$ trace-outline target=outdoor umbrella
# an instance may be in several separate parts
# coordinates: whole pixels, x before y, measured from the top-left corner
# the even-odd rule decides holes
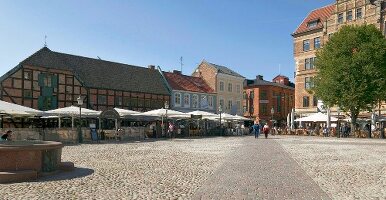
[[[143,116],[160,117],[179,118],[190,118],[190,115],[189,115],[185,113],[169,109],[160,108],[162,109],[158,109],[145,112],[144,113],[134,114],[134,116]]]
[[[42,115],[43,112],[38,110],[23,106],[16,104],[15,104],[0,100],[0,113],[4,115],[5,114],[16,116],[37,116]]]
[[[324,114],[319,112],[320,113],[316,113],[309,116],[297,119],[295,121],[313,122],[326,122],[328,117],[328,116]],[[337,121],[338,119],[334,117],[331,117],[331,121]]]
[[[52,110],[46,111],[44,112],[46,116],[49,116],[54,115],[59,117],[59,128],[60,126],[60,117],[67,116],[73,117],[72,118],[72,127],[74,127],[74,117],[80,116],[80,108],[75,106],[70,106],[68,107],[60,108]],[[85,116],[92,117],[96,117],[100,115],[101,111],[97,111],[89,109],[83,108],[81,110],[81,114]]]
[[[197,111],[193,111],[185,114],[192,115],[197,115],[197,116],[201,115],[203,119],[207,119],[211,117],[216,117],[217,115],[213,113],[203,111],[195,110]]]
[[[114,108],[119,114],[121,118],[128,116],[132,116],[137,114],[141,114],[141,112],[130,110],[122,109],[118,108]]]

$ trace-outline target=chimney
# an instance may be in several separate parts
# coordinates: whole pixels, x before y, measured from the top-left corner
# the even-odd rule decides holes
[[[177,70],[173,70],[173,73],[176,74],[180,74],[181,76],[181,71]]]
[[[155,65],[148,65],[148,68],[152,70],[155,70]]]
[[[256,80],[263,80],[263,76],[261,75],[257,75],[256,78]]]

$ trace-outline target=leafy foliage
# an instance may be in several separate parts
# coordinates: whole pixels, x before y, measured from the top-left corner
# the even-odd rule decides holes
[[[380,100],[386,99],[386,39],[378,29],[373,25],[363,25],[359,26],[345,26],[332,36],[328,42],[317,53],[317,59],[315,64],[318,71],[315,81],[314,93],[323,100],[325,104],[331,107],[337,104],[344,112],[350,112],[352,118],[355,123],[357,116],[361,110],[369,110]]]

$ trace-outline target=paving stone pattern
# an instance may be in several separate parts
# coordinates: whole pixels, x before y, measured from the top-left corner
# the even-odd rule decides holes
[[[283,149],[274,138],[269,139],[246,137],[238,150],[231,153],[221,166],[204,184],[194,195],[192,199],[299,199],[330,199],[330,197],[323,191],[320,188]]]

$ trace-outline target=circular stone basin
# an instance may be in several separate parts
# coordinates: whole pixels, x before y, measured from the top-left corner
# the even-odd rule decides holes
[[[52,172],[57,171],[61,162],[61,156],[63,145],[61,142],[45,141],[0,141],[0,172],[11,171],[18,171],[31,170],[35,171],[39,174],[48,172]]]

